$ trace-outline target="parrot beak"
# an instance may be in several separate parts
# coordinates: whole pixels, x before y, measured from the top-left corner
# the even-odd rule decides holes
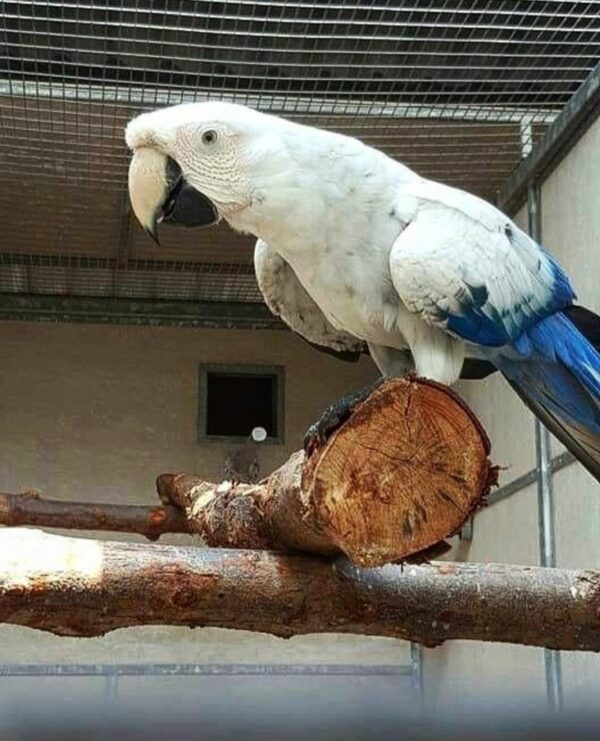
[[[158,225],[164,222],[188,227],[205,226],[216,223],[219,217],[217,209],[209,198],[188,184],[182,174],[181,169],[174,160],[158,150],[147,147],[140,147],[134,153],[129,170],[129,194],[133,212],[143,228],[159,247]]]
[[[166,173],[167,169],[167,156],[155,149],[142,147],[135,151],[130,164],[128,181],[130,201],[133,211],[141,226],[159,247],[157,227],[162,215],[162,205],[166,200],[169,190]]]

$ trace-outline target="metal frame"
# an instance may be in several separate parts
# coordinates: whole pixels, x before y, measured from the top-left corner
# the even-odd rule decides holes
[[[0,294],[0,319],[107,323],[156,326],[181,326],[215,328],[283,329],[284,325],[261,304],[245,302],[236,304],[221,302],[196,303],[165,300],[161,301],[126,299]],[[600,62],[552,124],[543,138],[533,149],[501,191],[498,202],[505,211],[512,213],[525,201],[528,188],[533,182],[545,178],[583,134],[600,113]],[[434,118],[440,114],[477,119],[474,107],[467,106],[463,111],[458,105],[453,113],[447,105],[440,110],[419,108],[419,116]],[[509,120],[518,113],[490,109],[485,115],[486,120]],[[370,103],[366,108],[369,116],[379,116],[392,113],[383,107]],[[337,99],[336,104],[344,108],[344,113],[358,115],[358,109],[350,111],[347,105],[357,106]],[[313,101],[322,114],[322,101]],[[525,149],[530,149],[530,141],[526,136]],[[398,106],[393,106],[395,116],[399,113]],[[408,115],[409,105],[402,115]],[[66,94],[68,86],[60,89]],[[306,113],[310,110],[307,99]]]
[[[600,64],[599,62],[578,90],[564,107],[562,111],[548,130],[541,141],[537,143],[527,158],[523,160],[514,174],[508,181],[499,195],[498,205],[508,213],[514,213],[527,199],[529,187],[534,183],[543,181],[548,175],[566,155],[600,114]]]
[[[277,380],[276,415],[278,435],[271,437],[267,437],[262,444],[283,445],[285,441],[285,366],[281,365],[224,364],[209,364],[201,363],[199,369],[197,430],[198,430],[198,442],[243,444],[248,442],[248,436],[232,436],[210,435],[205,433],[207,421],[207,395],[208,391],[207,378],[208,373],[215,373],[251,376],[274,376]]]
[[[420,709],[423,710],[425,704],[424,687],[423,664],[423,646],[420,644],[415,642],[411,642],[410,647],[411,669],[413,688],[419,699],[420,703]]]
[[[133,664],[0,664],[0,680],[4,678],[87,677],[101,677],[105,679],[104,692],[104,701],[113,704],[118,703],[119,691],[119,680],[123,677],[211,677],[215,676],[238,677],[276,677],[280,676],[313,677],[410,677],[412,690],[419,695],[418,699],[422,701],[422,686],[415,678],[416,671],[414,662],[409,665],[305,664]]]
[[[199,302],[163,301],[139,299],[99,298],[10,294],[0,294],[0,319],[34,321],[91,323],[142,326],[168,326],[222,329],[254,329],[283,330],[288,328],[261,303]]]
[[[433,0],[429,3],[297,2],[254,0],[210,6],[191,3],[179,10],[141,0],[98,2],[86,0],[8,2],[0,15],[3,43],[0,49],[0,107],[3,113],[4,182],[0,193],[5,207],[4,251],[0,253],[0,278],[5,290],[34,295],[152,296],[167,301],[261,301],[251,274],[231,277],[230,256],[224,260],[215,241],[210,242],[205,258],[232,278],[212,282],[201,274],[192,237],[181,238],[176,250],[187,258],[179,276],[133,266],[147,251],[127,212],[126,173],[129,156],[121,132],[131,116],[146,108],[204,99],[234,101],[363,138],[427,176],[453,183],[492,200],[520,159],[559,114],[596,63],[600,32],[596,22],[597,0],[581,5],[541,0],[533,4],[479,4]],[[15,182],[28,182],[27,209],[13,208]],[[53,265],[40,264],[40,256],[57,257],[65,251],[72,262],[55,270]],[[236,259],[250,267],[250,252],[236,239]],[[91,255],[110,263],[93,270],[88,261]]]
[[[67,676],[89,677],[100,676],[280,676],[413,676],[415,666],[406,664],[365,665],[355,664],[215,664],[193,663],[188,664],[166,663],[131,664],[0,664],[0,677]]]
[[[538,531],[539,539],[539,552],[540,566],[554,568],[556,563],[554,497],[550,433],[541,423],[539,419],[535,419],[536,462],[537,466]],[[549,708],[554,713],[561,712],[563,705],[563,692],[561,655],[559,651],[544,648],[544,658],[547,700]],[[534,180],[529,186],[527,193],[527,203],[529,234],[538,244],[542,243],[542,208],[540,183]]]
[[[486,499],[487,506],[493,505],[510,497],[536,482],[538,477],[538,468],[536,467],[490,494]],[[551,459],[550,464],[550,470],[554,473],[576,462],[575,457],[569,452],[565,452]]]
[[[301,115],[364,117],[370,119],[381,117],[495,123],[534,123],[551,124],[556,118],[558,111],[546,108],[528,108],[526,113],[516,106],[487,105],[483,106],[461,105],[424,105],[417,103],[382,103],[375,99],[359,100],[337,96],[333,99],[325,97],[313,96],[270,94],[266,96],[254,93],[206,93],[199,96],[196,91],[179,92],[177,102],[188,103],[204,100],[216,100],[241,104],[271,113]],[[117,103],[154,108],[173,104],[173,95],[171,91],[149,86],[124,88],[114,85],[90,85],[83,88],[74,83],[27,82],[0,78],[0,96],[15,96],[45,98],[52,100],[62,99],[84,102]]]

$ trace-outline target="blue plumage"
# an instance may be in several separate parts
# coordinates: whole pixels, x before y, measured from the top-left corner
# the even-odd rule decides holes
[[[592,452],[593,463],[586,457],[599,446],[600,436],[600,355],[562,311],[572,305],[575,295],[568,278],[558,263],[544,250],[539,249],[538,276],[545,276],[545,298],[523,292],[514,305],[500,309],[490,302],[488,289],[484,286],[474,286],[464,281],[464,291],[457,301],[461,309],[445,316],[447,329],[465,339],[480,346],[482,352],[505,376],[528,403],[543,415],[555,434],[585,462],[589,470],[596,472],[596,453]],[[514,249],[519,249],[520,241],[511,233]]]
[[[541,253],[549,264],[554,278],[554,282],[551,295],[551,299],[546,307],[549,313],[553,313],[571,304],[577,298],[567,275],[559,263],[547,252],[544,249],[540,248]]]
[[[490,316],[483,314],[480,307],[473,303],[463,309],[463,313],[448,316],[446,326],[449,331],[475,344],[489,346],[501,346],[510,341],[510,336],[496,311],[489,311]]]
[[[542,305],[536,304],[534,295],[520,295],[518,303],[500,311],[488,300],[489,294],[486,285],[474,286],[464,281],[465,292],[459,300],[460,312],[445,315],[447,329],[462,338],[479,345],[498,347],[509,344],[515,340],[524,332],[544,318],[570,305],[576,297],[567,276],[559,264],[545,250],[539,249],[540,270],[543,262],[552,277],[552,284],[547,292],[547,297]],[[518,242],[514,241],[513,247],[518,250]]]
[[[563,269],[547,252],[538,247],[538,261],[534,273],[537,283],[528,291],[522,291],[513,305],[503,306],[490,301],[488,288],[474,287],[464,280],[460,299],[456,299],[460,309],[446,315],[447,329],[465,339],[480,346],[481,351],[503,374],[527,404],[577,457],[596,478],[600,481],[600,354],[563,312],[573,305],[575,294]],[[522,246],[520,240],[529,239],[510,233],[512,247],[518,251]]]
[[[523,332],[515,342],[503,348],[483,350],[489,359],[514,383],[550,411],[573,424],[582,426],[595,436],[600,436],[600,355],[564,314],[560,312],[545,318]]]

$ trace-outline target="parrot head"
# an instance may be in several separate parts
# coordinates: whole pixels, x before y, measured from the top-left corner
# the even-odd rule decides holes
[[[126,129],[126,141],[133,154],[129,170],[129,196],[134,213],[143,228],[158,245],[158,225],[164,223],[194,227],[212,225],[224,218],[228,220],[251,205],[259,197],[260,171],[270,159],[264,154],[277,152],[277,119],[240,105],[214,102],[179,105],[142,114],[131,120]]]

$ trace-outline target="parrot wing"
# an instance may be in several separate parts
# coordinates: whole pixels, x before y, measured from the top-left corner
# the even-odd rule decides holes
[[[256,244],[254,254],[254,264],[258,285],[268,307],[274,315],[278,316],[295,332],[315,348],[344,360],[357,361],[362,353],[369,352],[366,343],[346,332],[335,329],[302,285],[291,266],[274,250],[269,247],[264,241],[259,239]]]
[[[438,184],[423,181],[408,186],[400,202],[404,209],[412,209],[411,218],[391,249],[390,262],[393,283],[406,306],[425,320],[479,346],[486,358],[496,365],[527,406],[596,478],[600,481],[600,356],[593,345],[598,317],[584,310],[575,311],[571,304],[575,297],[567,277],[552,257],[494,207],[473,196]]]
[[[394,286],[408,309],[428,322],[477,345],[498,346],[509,344],[540,320],[570,305],[575,297],[566,276],[552,257],[494,206],[470,194],[433,182],[423,180],[407,184],[398,195],[399,210],[408,211],[407,225],[394,244],[390,256],[391,273]]]

